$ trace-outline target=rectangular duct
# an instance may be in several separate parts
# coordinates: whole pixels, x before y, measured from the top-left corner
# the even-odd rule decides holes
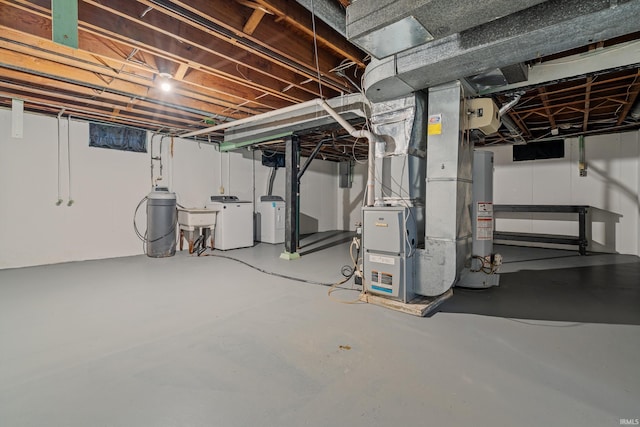
[[[455,283],[470,257],[471,243],[471,201],[472,179],[472,144],[463,131],[466,119],[465,109],[461,108],[462,90],[458,81],[430,88],[428,101],[429,133],[427,140],[427,165],[425,219],[425,240],[424,249],[417,249],[416,270],[414,293],[427,296],[435,296],[444,293]]]
[[[597,41],[609,39],[640,31],[640,1],[618,1],[613,8],[608,0],[548,0],[514,13],[499,13],[500,19],[488,20],[482,25],[477,25],[481,20],[474,15],[482,16],[486,4],[493,5],[501,2],[447,1],[448,10],[468,28],[454,27],[457,32],[434,32],[429,22],[422,22],[426,29],[434,34],[435,40],[382,59],[373,59],[365,70],[364,87],[367,98],[373,102],[379,102],[404,96],[416,90],[420,90],[456,79],[477,75],[491,69],[502,68],[521,62],[586,45]],[[397,14],[395,4],[415,3],[411,1],[399,1],[387,7],[393,9],[394,13],[387,16],[381,11],[386,17],[379,25],[372,5],[386,1],[361,1],[353,2],[348,12],[355,6],[368,8],[371,14],[369,23],[365,18],[361,27],[370,31],[404,17]],[[348,20],[347,34],[351,37],[357,37],[354,23]],[[431,2],[422,0],[417,5],[438,4],[443,8],[445,2],[435,0]],[[464,4],[464,8],[458,10],[455,6],[459,3]],[[446,23],[450,17],[442,17],[442,22]],[[629,63],[633,63],[633,55],[629,55]],[[525,76],[509,76],[517,80]],[[513,7],[524,4],[514,1]],[[470,21],[463,19],[469,14]],[[440,15],[434,14],[431,19]]]
[[[293,134],[299,134],[326,126],[335,124],[335,119],[328,114],[318,103],[308,102],[294,108],[289,107],[265,113],[245,123],[230,127],[224,131],[224,142],[221,146],[222,151],[280,138]],[[361,93],[345,95],[327,100],[328,105],[338,113],[346,120],[352,120],[366,117],[369,110],[369,103]]]
[[[546,1],[544,0],[489,0],[480,2],[471,0],[362,0],[352,2],[346,12],[346,26],[347,38],[376,58],[382,58],[423,44],[431,40],[441,38],[497,19]]]

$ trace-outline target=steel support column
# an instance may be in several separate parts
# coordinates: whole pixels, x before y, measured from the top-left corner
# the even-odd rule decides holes
[[[298,232],[299,188],[299,182],[298,178],[299,168],[299,143],[297,135],[292,135],[286,138],[285,143],[286,186],[285,193],[286,206],[285,207],[285,252],[281,254],[281,258],[290,260],[299,258],[299,254],[297,251],[299,240]]]

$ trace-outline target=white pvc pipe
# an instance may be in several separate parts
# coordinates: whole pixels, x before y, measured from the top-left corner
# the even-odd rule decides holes
[[[57,178],[58,194],[58,198],[56,202],[56,206],[60,206],[63,201],[61,196],[60,173],[61,153],[60,155],[61,145],[61,118],[65,110],[63,107],[57,116],[58,132],[57,134],[58,138],[57,143],[57,157],[58,161],[57,166]]]
[[[368,157],[367,197],[366,202],[366,206],[373,206],[374,202],[375,162],[375,144],[378,139],[376,135],[369,131],[365,130],[357,130],[334,110],[322,99],[318,99],[319,104],[330,115],[352,136],[356,138],[366,138],[369,144]]]
[[[75,202],[72,197],[72,189],[71,166],[70,142],[71,132],[71,114],[68,115],[67,130],[67,155],[68,177],[68,201],[67,205],[68,207],[72,206]]]

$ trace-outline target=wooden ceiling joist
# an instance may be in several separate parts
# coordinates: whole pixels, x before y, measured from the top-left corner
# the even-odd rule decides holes
[[[273,13],[289,24],[309,37],[313,39],[314,35],[311,14],[306,9],[296,2],[291,2],[284,0],[255,0],[260,4],[273,11]],[[316,18],[315,26],[316,30],[315,36],[319,44],[333,51],[338,55],[353,62],[358,67],[364,69],[365,65],[362,59],[362,53],[350,43],[343,38],[338,36],[327,24]]]
[[[301,38],[289,38],[286,43],[279,43],[284,34],[281,27],[261,25],[252,36],[242,33],[244,12],[237,3],[232,1],[216,3],[215,8],[209,0],[192,0],[188,3],[174,0],[170,3],[236,35],[231,37],[211,29],[206,25],[192,20],[188,17],[168,9],[160,7],[145,16],[144,22],[132,18],[134,4],[120,2],[117,9],[101,5],[97,6],[126,18],[150,27],[156,30],[160,28],[174,28],[181,23],[186,24],[187,28],[180,28],[185,32],[197,30],[226,44],[233,50],[240,49],[245,50],[249,55],[264,59],[277,66],[284,67],[304,78],[311,78],[317,81],[313,51],[313,44]],[[324,78],[322,82],[329,89],[340,91],[348,90],[347,86],[341,78],[331,75],[328,71],[339,64],[333,56],[321,51],[319,55],[319,67]],[[156,6],[154,1],[138,0],[138,2],[148,6]],[[95,4],[94,0],[82,0],[91,4]],[[191,40],[194,36],[190,35],[186,38]],[[216,50],[222,49],[216,45]]]
[[[640,69],[639,69],[634,79],[634,83],[629,87],[626,103],[620,112],[616,125],[621,125],[626,119],[629,112],[635,103],[638,98],[638,94],[640,93],[640,82],[638,82],[638,78],[640,78]]]
[[[549,107],[548,96],[544,87],[540,87],[538,90],[539,93],[543,103],[544,109],[546,113],[549,120],[550,126],[551,124],[551,129],[556,129],[557,127],[554,116],[551,111]]]
[[[287,102],[278,106],[276,101],[270,108],[278,108],[315,97],[314,90],[294,89],[285,94],[272,88],[277,85],[284,87],[290,84],[289,80],[282,79],[280,84],[269,74],[271,70],[261,64],[251,71],[240,72],[237,67],[238,63],[232,63],[229,59],[214,54],[212,49],[191,43],[164,38],[160,35],[139,38],[148,39],[149,44],[132,41],[131,37],[126,36],[81,22],[80,27],[81,38],[80,43],[81,48],[108,61],[117,61],[129,67],[137,67],[142,72],[157,71],[154,58],[162,58],[175,62],[177,69],[186,59],[190,66],[212,75],[207,82],[207,87],[223,93],[237,86],[243,86],[250,91],[255,91],[256,96],[267,91],[273,95],[274,100],[281,99]],[[19,10],[6,8],[0,18],[0,24],[7,26],[20,18]],[[47,17],[40,17],[46,21],[29,29],[32,33],[44,39],[50,33],[50,23]],[[205,59],[216,65],[223,63],[230,64],[224,71],[214,69],[198,62],[196,58]],[[132,50],[136,50],[136,56],[144,55],[147,60],[143,62],[132,62],[129,57]],[[152,43],[162,44],[163,49],[155,48]],[[244,97],[239,103],[253,99]],[[143,34],[143,29],[137,28],[136,30]],[[294,73],[288,77],[295,78]],[[7,0],[0,0],[1,4]],[[246,78],[249,73],[251,78]]]
[[[584,114],[582,128],[585,133],[588,129],[589,116],[590,112],[591,94],[593,79],[590,75],[587,79],[587,83],[585,91]]]
[[[265,14],[264,10],[259,9],[255,9],[247,21],[243,28],[243,32],[248,35],[252,35],[255,30],[261,21]]]

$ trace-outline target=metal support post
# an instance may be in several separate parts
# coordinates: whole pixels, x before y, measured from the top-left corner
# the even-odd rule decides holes
[[[286,220],[285,221],[285,251],[281,254],[280,258],[291,260],[301,257],[297,251],[298,245],[298,235],[297,231],[298,227],[299,183],[298,177],[299,169],[299,143],[297,135],[293,135],[286,138],[285,143],[286,188],[285,193],[286,204],[285,209]]]
[[[582,208],[584,209],[579,209],[578,213],[579,219],[579,255],[586,255],[586,251],[588,243],[586,236],[586,215],[588,208]]]

